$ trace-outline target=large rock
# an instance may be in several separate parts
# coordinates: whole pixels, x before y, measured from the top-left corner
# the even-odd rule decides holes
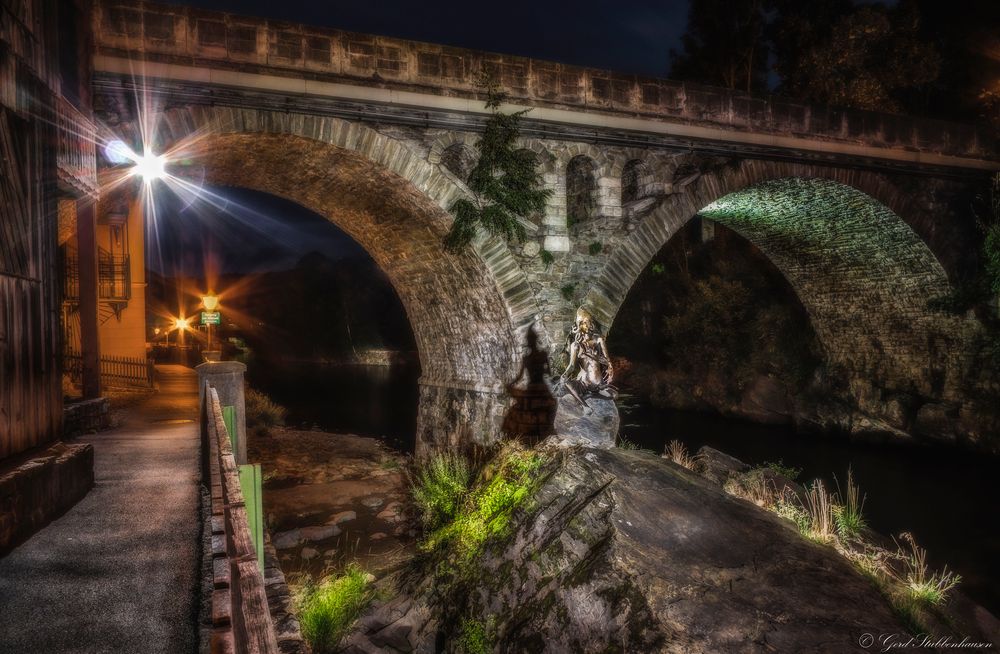
[[[403,579],[405,601],[398,599],[389,606],[407,606],[403,615],[369,616],[351,639],[351,651],[368,651],[373,642],[391,642],[395,651],[457,652],[458,625],[474,621],[490,630],[497,652],[835,652],[866,651],[858,642],[862,634],[903,633],[878,590],[832,549],[804,539],[789,522],[725,493],[710,481],[649,453],[616,449],[576,449],[554,456],[542,471],[543,479],[525,507],[514,514],[508,535],[490,542],[469,570],[454,572],[457,563],[443,552]]]
[[[589,408],[585,407],[571,395],[567,394],[559,398],[554,426],[555,434],[547,439],[547,444],[565,446],[613,447],[620,427],[620,418],[614,400],[600,397],[586,397]]]

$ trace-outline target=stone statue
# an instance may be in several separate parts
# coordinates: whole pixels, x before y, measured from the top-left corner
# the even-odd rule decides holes
[[[569,363],[561,378],[562,386],[586,408],[590,410],[590,406],[586,401],[586,396],[597,396],[613,400],[617,395],[617,389],[612,385],[613,371],[606,344],[591,314],[585,308],[579,307],[569,343]]]

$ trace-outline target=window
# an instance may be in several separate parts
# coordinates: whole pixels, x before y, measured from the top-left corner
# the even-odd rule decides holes
[[[596,188],[595,171],[596,167],[594,163],[588,156],[579,155],[571,159],[567,167],[566,180],[567,223],[570,227],[577,223],[585,221],[592,217],[595,209],[595,194]]]

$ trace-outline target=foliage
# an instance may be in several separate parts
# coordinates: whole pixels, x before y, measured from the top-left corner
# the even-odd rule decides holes
[[[598,242],[599,241],[595,241],[590,244],[588,248],[589,254],[593,256],[598,254],[602,251],[603,247],[602,243]]]
[[[957,58],[956,43],[943,43],[935,34],[933,24],[921,19],[921,10],[937,11],[930,2],[900,2],[885,6],[841,0],[814,0],[805,4],[799,0],[692,0],[681,52],[671,51],[671,77],[758,94],[768,91],[769,74],[774,72],[781,93],[801,100],[863,109],[894,111],[926,105],[926,97],[941,76],[943,61],[938,46],[945,47],[953,58]],[[965,85],[980,92],[982,80],[965,80]],[[968,37],[958,28],[949,36],[954,42]],[[985,91],[977,101],[984,107],[990,99]]]
[[[798,530],[803,535],[809,535],[811,524],[810,515],[803,507],[801,502],[795,494],[790,492],[785,492],[775,500],[774,509],[775,513],[781,517],[794,523]]]
[[[834,507],[834,516],[838,535],[842,538],[852,538],[858,536],[867,525],[863,516],[863,508],[865,500],[865,496],[861,494],[860,490],[854,480],[852,468],[848,468],[846,483],[846,488],[842,491],[839,487],[839,481],[837,495],[841,502]]]
[[[918,545],[910,532],[899,535],[907,545],[906,550],[897,543],[898,551],[897,558],[904,564],[902,573],[895,573],[898,580],[904,583],[912,599],[922,604],[937,605],[943,603],[949,594],[961,582],[961,577],[947,570],[947,565],[939,572],[930,572],[927,562],[927,551]]]
[[[544,211],[545,201],[552,191],[543,188],[535,156],[531,151],[516,148],[521,118],[528,110],[507,114],[500,110],[506,99],[506,94],[489,74],[484,72],[478,79],[478,85],[486,94],[486,108],[492,112],[485,125],[483,135],[476,144],[479,157],[466,182],[473,198],[459,198],[449,208],[455,220],[444,242],[447,250],[455,252],[465,249],[475,235],[477,226],[489,233],[510,240],[524,240],[525,230],[519,219]]]
[[[250,387],[245,388],[245,415],[247,426],[252,429],[267,431],[272,427],[283,425],[287,414],[287,410],[273,401],[264,393]]]
[[[682,52],[671,51],[671,77],[741,90],[750,93],[766,91],[767,61],[768,52],[764,40],[765,20],[762,0],[693,0],[690,4],[687,29],[681,40]]]
[[[983,248],[984,268],[990,289],[995,293],[1000,294],[1000,172],[994,176],[991,186],[989,216],[985,221],[981,220],[982,226],[985,233]]]
[[[412,493],[415,503],[420,510],[425,528],[434,529],[454,518],[466,496],[471,482],[471,473],[469,465],[465,458],[457,454],[446,452],[432,455],[421,468],[412,486]]]
[[[371,576],[355,564],[351,564],[341,575],[326,579],[318,585],[308,585],[297,599],[299,621],[303,635],[315,654],[325,654],[337,651],[341,641],[375,596],[374,590],[370,586]]]
[[[662,275],[665,271],[665,267],[662,263],[656,262],[651,265],[651,272],[655,275]]]
[[[898,112],[903,110],[902,100],[910,89],[925,88],[938,78],[942,60],[933,43],[923,37],[920,31],[920,13],[912,3],[900,3],[892,8],[867,4],[856,8],[842,2],[818,2],[823,10],[818,12],[812,4],[790,3],[783,1],[770,35],[775,42],[776,69],[782,77],[781,91],[800,99],[812,102],[861,109]]]
[[[782,458],[776,461],[768,461],[763,464],[763,467],[767,468],[779,475],[793,481],[797,479],[802,474],[802,469],[784,465]]]
[[[572,301],[573,299],[576,287],[575,284],[570,283],[562,286],[560,289],[561,294],[564,299],[568,301]]]
[[[461,621],[458,639],[458,649],[461,654],[488,654],[493,651],[495,644],[495,639],[492,635],[493,627],[489,624],[485,624],[481,621],[466,618]]]
[[[459,565],[467,565],[473,561],[490,538],[504,535],[508,528],[511,515],[529,496],[535,486],[537,473],[545,460],[542,455],[522,448],[515,443],[508,443],[487,467],[479,482],[465,497],[451,521],[447,522],[431,533],[421,544],[421,550],[430,551],[447,546],[457,558]]]
[[[540,252],[540,257],[542,261],[545,266],[550,266],[554,262],[555,258],[553,254],[549,250],[542,249]]]

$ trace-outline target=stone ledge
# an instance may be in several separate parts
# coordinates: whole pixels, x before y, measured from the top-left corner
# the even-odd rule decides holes
[[[64,436],[73,436],[85,433],[103,430],[110,426],[110,403],[107,397],[98,398],[66,404],[64,408],[64,427],[63,432]]]
[[[94,451],[92,445],[57,442],[45,449],[9,464],[0,471],[0,556],[5,554],[71,507],[84,496],[94,484]]]

